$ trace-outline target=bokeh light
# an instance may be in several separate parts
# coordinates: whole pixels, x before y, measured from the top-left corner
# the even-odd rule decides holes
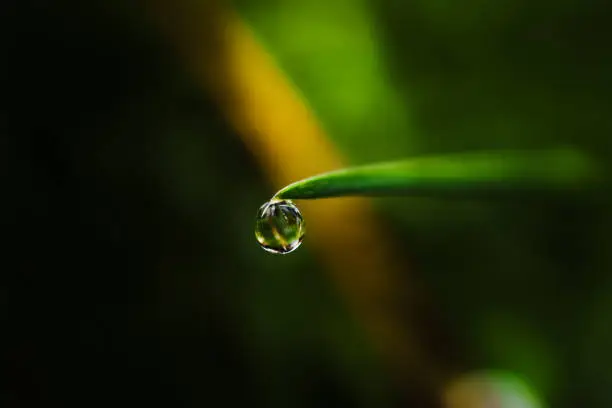
[[[453,382],[448,388],[445,395],[445,408],[544,408],[544,406],[525,380],[513,373],[509,372],[489,370],[483,370],[466,374]]]

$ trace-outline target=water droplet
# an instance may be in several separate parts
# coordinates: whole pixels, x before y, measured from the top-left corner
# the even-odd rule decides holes
[[[298,208],[290,200],[283,200],[273,199],[260,207],[257,216],[255,230],[255,235],[257,240],[264,250],[277,254],[286,254],[292,252],[300,246],[305,232],[305,224],[302,216]]]

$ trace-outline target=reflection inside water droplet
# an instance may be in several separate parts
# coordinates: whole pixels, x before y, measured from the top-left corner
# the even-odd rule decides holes
[[[283,200],[273,199],[260,207],[257,216],[255,230],[255,235],[262,248],[269,252],[277,254],[286,254],[292,252],[300,246],[305,232],[305,226],[303,218],[298,208],[290,200]]]

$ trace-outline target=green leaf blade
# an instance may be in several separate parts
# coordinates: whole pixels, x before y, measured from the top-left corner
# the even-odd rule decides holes
[[[318,175],[293,183],[280,190],[274,197],[285,199],[312,199],[359,195],[463,195],[507,193],[514,193],[522,191],[565,191],[585,188],[591,186],[598,177],[597,167],[592,159],[576,150],[568,149],[554,149],[542,151],[504,151],[452,154],[440,156],[416,158],[391,162],[352,167]]]

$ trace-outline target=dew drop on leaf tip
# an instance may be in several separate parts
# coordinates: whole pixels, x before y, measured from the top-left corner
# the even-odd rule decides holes
[[[263,249],[271,253],[278,254],[286,254],[291,252],[299,247],[303,239],[305,232],[305,225],[304,220],[298,208],[289,200],[273,199],[261,206],[257,214],[255,229],[255,235],[258,242]]]

